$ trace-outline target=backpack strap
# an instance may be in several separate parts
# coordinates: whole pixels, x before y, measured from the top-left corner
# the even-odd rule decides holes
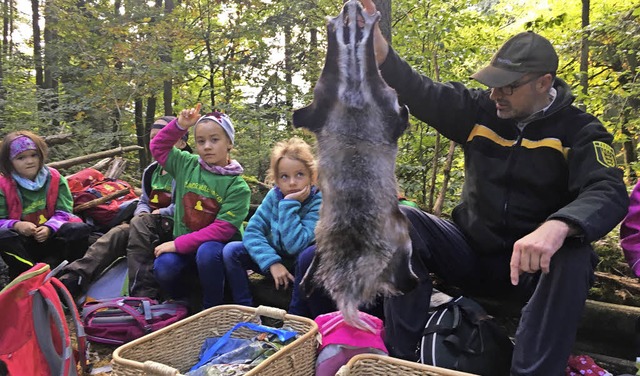
[[[111,300],[96,303],[90,303],[84,306],[82,314],[85,326],[94,319],[94,313],[99,310],[108,309],[117,309],[131,316],[136,322],[140,328],[141,328],[146,332],[151,332],[151,325],[146,321],[152,319],[151,308],[151,302],[147,299],[124,299],[120,298]],[[141,313],[136,309],[126,303],[127,300],[132,301],[141,301],[144,313]]]
[[[16,182],[10,177],[8,177],[0,174],[0,191],[4,194],[8,212],[8,218],[15,220],[20,220],[22,213],[22,203],[19,196]]]
[[[54,168],[48,167],[50,174],[51,178],[47,192],[46,197],[46,207],[47,217],[50,218],[52,217],[55,211],[59,190],[59,185],[61,177],[60,173]]]
[[[46,298],[40,290],[33,290],[33,305],[32,318],[34,325],[35,333],[39,348],[45,358],[51,372],[51,374],[66,375],[71,367],[67,367],[67,363],[71,363],[72,352],[70,342],[68,339],[69,332],[66,323],[51,300]],[[60,355],[56,350],[54,340],[54,335],[61,339],[62,352]],[[56,334],[53,333],[51,322],[57,330]]]
[[[60,296],[64,299],[64,303],[70,312],[73,320],[76,333],[78,360],[82,370],[83,374],[88,373],[90,368],[87,357],[87,337],[76,305],[71,294],[63,283],[56,278],[51,278],[51,282]]]
[[[148,195],[150,195],[152,188],[151,184],[153,172],[157,169],[158,165],[158,161],[155,161],[149,165],[143,174],[143,179],[142,186],[144,190],[144,192]]]

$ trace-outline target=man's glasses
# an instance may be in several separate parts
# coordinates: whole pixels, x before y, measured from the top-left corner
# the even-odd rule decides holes
[[[529,78],[521,82],[517,82],[501,87],[494,88],[490,88],[490,89],[495,91],[499,91],[505,96],[510,96],[513,94],[514,90],[531,82],[543,76],[544,74],[540,75],[536,75]]]

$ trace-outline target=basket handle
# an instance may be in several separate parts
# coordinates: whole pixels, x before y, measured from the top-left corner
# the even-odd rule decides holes
[[[151,375],[170,376],[181,376],[180,372],[176,369],[172,367],[157,362],[151,361],[146,361],[142,364],[144,364],[144,370],[145,374]]]
[[[256,309],[256,315],[259,316],[264,316],[276,319],[283,320],[287,312],[285,310],[267,306],[261,305]]]
[[[335,376],[349,376],[350,372],[350,369],[348,365],[344,365],[342,366],[341,366]]]

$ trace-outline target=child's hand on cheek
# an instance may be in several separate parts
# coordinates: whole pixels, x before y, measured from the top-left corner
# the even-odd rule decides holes
[[[310,191],[310,186],[307,185],[301,190],[300,191],[288,194],[285,198],[288,199],[296,200],[302,203],[303,202],[309,197]]]
[[[47,240],[51,234],[51,229],[47,226],[40,226],[36,228],[34,233],[34,237],[36,241],[41,243]]]
[[[14,230],[19,234],[23,236],[30,237],[34,235],[37,226],[34,224],[30,222],[24,221],[20,221],[16,223],[15,223],[13,227]]]
[[[180,127],[184,129],[188,129],[194,125],[200,117],[200,113],[201,105],[199,102],[194,108],[186,109],[182,110],[179,115],[177,122]]]

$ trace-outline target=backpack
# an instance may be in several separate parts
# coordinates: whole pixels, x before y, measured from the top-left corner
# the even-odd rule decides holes
[[[83,305],[82,318],[87,337],[90,341],[107,344],[120,345],[148,334],[180,320],[186,317],[188,313],[187,307],[181,304],[173,303],[166,303],[160,304],[155,300],[144,297],[122,297],[111,299],[107,299],[88,302]]]
[[[358,310],[358,317],[373,330],[371,331],[358,329],[346,323],[341,312],[337,311],[331,313],[323,314],[316,317],[314,321],[318,324],[318,331],[322,338],[316,362],[316,376],[332,376],[355,355],[369,353],[384,355],[389,354],[383,340],[384,326],[381,319]]]
[[[498,376],[509,375],[513,350],[513,344],[507,334],[506,330],[495,322],[478,303],[467,297],[458,297],[436,308],[427,321],[420,344],[420,363],[461,371],[482,375]]]
[[[119,179],[105,178],[96,170],[90,168],[79,171],[67,178],[73,198],[75,208],[80,205],[96,199],[104,197],[124,189],[129,189],[128,193],[124,195],[93,207],[84,210],[78,214],[88,223],[95,225],[101,231],[106,232],[111,228],[123,222],[128,220],[132,217],[138,202],[138,198],[130,184],[125,181]]]
[[[51,271],[49,265],[44,263],[39,263],[20,275],[0,292],[0,307],[2,307],[2,320],[0,320],[0,365],[6,368],[10,375],[65,375],[77,375],[76,358],[83,373],[87,371],[86,340],[77,309],[70,294],[61,282],[53,276],[64,264]],[[63,308],[62,296],[75,324],[77,351],[73,350],[69,329]]]

